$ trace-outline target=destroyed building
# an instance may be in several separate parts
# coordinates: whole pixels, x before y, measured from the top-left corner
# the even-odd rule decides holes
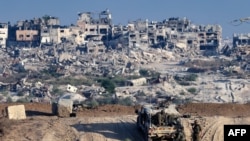
[[[233,47],[239,47],[250,46],[250,34],[249,33],[247,34],[234,34],[233,37]]]
[[[0,23],[0,48],[5,48],[6,47],[6,43],[8,36],[8,24],[4,23]]]
[[[44,44],[48,44],[59,43],[60,40],[58,35],[58,31],[60,26],[60,22],[58,18],[56,17],[49,16],[45,16],[43,18],[44,20],[44,24],[41,25],[41,29],[40,33],[41,39],[40,43]]]
[[[234,48],[239,47],[249,47],[250,45],[250,34],[249,33],[247,34],[234,34],[233,37],[233,46]]]
[[[205,26],[199,26],[199,31],[198,35],[199,39],[200,49],[201,50],[217,51],[216,52],[218,51],[218,47],[221,45],[222,37],[222,30],[221,26],[217,25],[209,25]]]
[[[34,46],[38,46],[40,42],[40,19],[35,19],[28,21],[29,20],[22,21],[18,21],[15,27],[17,27],[16,34],[16,39],[15,37],[17,43],[24,45],[24,46],[27,45],[33,44]]]
[[[76,25],[65,26],[61,26],[58,18],[46,15],[41,18],[35,18],[31,20],[19,21],[11,29],[11,33],[15,30],[15,38],[9,37],[7,38],[13,39],[21,46],[28,46],[32,45],[37,46],[45,44],[53,45],[54,44],[69,43],[68,45],[76,47],[85,47],[85,53],[98,52],[105,52],[103,45],[107,48],[116,48],[123,49],[138,47],[145,49],[149,47],[168,49],[172,49],[177,48],[182,51],[186,50],[195,52],[195,54],[203,54],[207,52],[218,52],[218,48],[221,44],[222,29],[220,25],[193,25],[190,20],[184,17],[185,18],[172,17],[159,22],[139,19],[135,21],[130,22],[126,25],[113,25],[112,20],[111,13],[108,9],[98,13],[88,12],[79,13]],[[93,43],[100,47],[100,49],[95,49]],[[101,42],[103,42],[102,46]]]
[[[237,54],[235,55],[239,58],[237,59],[244,60],[244,57],[247,61],[247,58],[245,57],[249,56],[250,50],[250,35],[249,33],[247,34],[234,34],[233,37],[233,44],[232,53]]]
[[[142,21],[143,20],[139,20],[132,22],[128,24],[128,29],[129,33],[128,38],[129,43],[129,47],[136,47],[140,46],[144,47],[148,47],[148,31],[147,33],[148,27],[148,20]]]
[[[162,48],[167,48],[172,49],[177,47],[182,50],[193,50],[199,54],[203,54],[207,52],[214,53],[218,52],[218,49],[221,44],[222,33],[222,29],[220,25],[205,25],[207,26],[199,25],[195,25],[190,22],[187,18],[169,18],[161,22],[144,20],[140,19],[129,23],[126,27],[118,26],[114,26],[113,31],[114,39],[117,40],[117,44],[122,43],[126,47],[138,47],[143,48],[147,47]],[[118,42],[117,38],[121,38]]]
[[[98,35],[101,36],[101,40],[104,41],[105,41],[109,40],[109,36],[113,34],[111,33],[112,29],[112,26],[111,28],[112,21],[111,14],[108,9],[104,11],[103,11],[98,14],[98,18],[95,18],[93,14],[94,13],[89,12],[85,12],[81,13],[78,14],[77,26],[81,28],[86,36],[86,38],[84,38],[88,41],[89,40],[94,36],[94,37]]]
[[[48,44],[59,43],[60,40],[58,34],[58,28],[54,27],[43,27],[41,30],[41,43],[44,44]]]
[[[105,47],[102,41],[101,40],[97,41],[94,41],[92,40],[87,43],[86,44],[86,49],[87,53],[92,53],[96,54],[100,53],[104,53],[106,48]]]
[[[78,30],[78,34],[79,35],[75,34],[75,37],[81,37],[75,40],[75,41],[79,43],[80,47],[86,53],[100,53],[105,52],[106,48],[105,45],[108,46],[108,41],[112,39],[112,21],[111,14],[108,9],[99,13],[97,19],[95,16],[94,18],[94,13],[88,12],[79,13],[78,16],[77,24],[74,29],[76,34]]]

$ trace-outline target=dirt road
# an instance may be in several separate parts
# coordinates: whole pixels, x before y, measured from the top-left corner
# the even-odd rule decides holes
[[[67,124],[75,128],[79,133],[79,134],[84,136],[85,138],[84,134],[94,134],[92,133],[100,134],[109,141],[143,141],[143,139],[141,134],[137,129],[135,122],[136,124],[136,116],[132,116],[128,115],[129,116],[121,116],[111,117],[113,116],[107,117],[99,117],[93,118],[91,117],[77,118],[72,121],[72,119],[67,119]]]
[[[192,131],[191,124],[194,120],[198,120],[202,128],[201,139],[203,141],[223,141],[224,139],[224,134],[223,129],[224,131],[224,125],[228,125],[228,124],[232,125],[237,124],[249,124],[250,122],[250,117],[229,117],[219,116],[215,116],[213,117],[199,117],[187,119],[182,119],[182,124],[183,122],[185,132],[187,139],[187,141],[191,141],[191,135]]]

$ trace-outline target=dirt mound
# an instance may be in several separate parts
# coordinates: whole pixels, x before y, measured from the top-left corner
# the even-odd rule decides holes
[[[178,111],[182,114],[189,114],[197,116],[216,116],[214,115],[223,116],[229,116],[233,117],[240,116],[250,116],[250,112],[248,112],[250,108],[250,104],[239,104],[227,103],[223,104],[215,103],[188,103],[188,104],[177,106]],[[113,115],[111,116],[130,115],[135,115],[135,110],[140,108],[140,106],[133,106],[113,105],[101,105],[96,108],[92,109],[93,108],[84,108],[80,109],[77,113],[77,117],[91,117],[108,116]],[[52,111],[52,106],[51,104],[39,103],[12,103],[8,104],[1,104],[0,107],[0,111],[4,110],[7,106],[20,104],[24,104],[27,116],[53,116]],[[4,112],[0,112],[0,117],[3,117]]]
[[[14,105],[24,105],[25,107],[26,112],[27,116],[38,115],[43,115],[48,116],[52,115],[52,106],[51,104],[43,103],[5,103],[0,105],[0,117],[3,117],[5,113],[4,112],[6,107]]]
[[[114,105],[102,105],[95,108],[82,108],[77,112],[77,116],[79,117],[92,116],[98,117],[96,116],[107,116],[114,115],[112,116],[127,115],[135,115],[135,109],[137,109],[140,107],[138,106],[132,106]],[[41,103],[9,103],[7,104],[1,104],[0,106],[0,110],[3,111],[7,106],[23,104],[25,107],[26,112],[27,116],[53,116],[52,111],[52,105],[51,104]],[[0,117],[4,117],[3,112],[0,112]]]
[[[180,113],[183,114],[189,114],[197,116],[227,116],[229,117],[250,116],[250,104],[241,104],[227,103],[223,104],[213,103],[187,103],[189,104],[182,105],[177,108]]]
[[[5,119],[1,119],[1,124],[7,125],[9,126],[3,126],[2,131],[3,133],[1,137],[1,141],[11,141],[15,140],[16,141],[20,140],[25,141],[25,140],[40,141],[69,141],[74,141],[78,139],[77,133],[76,132],[73,128],[62,123],[56,117],[46,118],[42,117],[40,118],[31,118],[24,120],[19,120],[17,121]]]
[[[128,115],[135,115],[135,110],[138,109],[139,106],[131,106],[115,105],[103,105],[96,108],[92,109],[90,109],[84,108],[77,112],[77,116],[83,117],[88,116],[88,117],[91,116],[97,117],[98,116],[108,116],[113,115],[111,116]]]
[[[79,141],[107,141],[107,139],[102,135],[97,133],[93,133],[89,132],[91,133],[84,133],[84,134],[80,136]]]

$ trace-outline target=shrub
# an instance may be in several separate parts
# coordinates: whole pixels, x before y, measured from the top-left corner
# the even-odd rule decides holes
[[[139,91],[136,96],[145,96],[147,95],[143,92],[145,91]]]
[[[8,97],[6,101],[8,103],[12,103],[13,101],[11,97]]]
[[[99,103],[95,100],[94,99],[90,101],[89,105],[91,108],[95,108],[99,106]]]
[[[99,99],[98,100],[99,104],[101,105],[110,104],[114,104],[115,102],[113,98],[109,96],[107,96],[107,97]]]
[[[145,77],[149,76],[149,74],[148,70],[142,69],[140,70],[139,71],[140,75]]]
[[[64,78],[57,78],[57,80],[53,82],[51,82],[51,84],[64,85],[65,85],[69,84],[74,86],[85,85],[90,86],[95,83],[93,81],[89,79],[85,79],[79,78],[79,79],[71,77],[66,77]]]
[[[23,91],[19,91],[17,94],[17,96],[24,96],[25,94],[25,92]]]
[[[126,82],[127,79],[119,76],[115,76],[115,77],[111,79],[116,85],[117,86],[125,86]]]
[[[178,94],[183,95],[185,95],[185,93],[186,92],[182,91]]]
[[[104,87],[107,92],[111,93],[111,94],[115,92],[115,85],[113,81],[109,79],[102,79],[101,82],[101,86]]]
[[[191,87],[193,88],[189,88],[188,91],[189,92],[193,94],[195,94],[197,90],[195,89],[197,88]]]
[[[198,77],[199,76],[195,74],[191,74],[187,76],[186,75],[186,80],[189,81],[196,81]]]
[[[184,77],[178,76],[179,75],[174,76],[174,79],[177,81],[196,81],[198,77],[198,75],[194,74],[189,74],[191,75],[182,76]]]
[[[21,98],[16,101],[18,103],[25,103],[30,102],[25,98]]]
[[[7,96],[8,95],[8,91],[3,91],[2,94],[3,96]]]
[[[61,91],[57,86],[54,86],[52,90],[52,95],[62,95],[63,93],[62,89]]]
[[[140,75],[144,77],[148,77],[159,78],[157,77],[161,74],[159,72],[147,70],[146,69],[142,69],[140,70],[139,71]]]
[[[157,96],[158,95],[159,95],[163,94],[159,91],[156,91]]]
[[[119,99],[117,100],[117,104],[129,106],[133,105],[133,101],[130,97],[126,97],[126,98]]]
[[[177,81],[177,83],[183,86],[189,86],[191,84],[189,82],[185,81]]]

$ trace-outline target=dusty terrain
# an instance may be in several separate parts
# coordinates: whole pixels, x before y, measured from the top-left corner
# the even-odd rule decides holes
[[[51,105],[45,104],[27,103],[25,106],[27,116],[28,116],[26,120],[14,121],[4,118],[2,113],[1,116],[0,129],[1,141],[68,141],[74,141],[78,140],[83,141],[90,141],[94,140],[103,141],[116,141],[120,140],[125,141],[143,141],[143,137],[136,127],[136,116],[134,112],[138,107],[133,106],[131,107],[116,105],[109,105],[101,106],[95,109],[85,109],[78,112],[77,117],[67,118],[59,118],[52,114]],[[191,124],[195,119],[199,121],[202,127],[202,141],[223,141],[223,124],[248,124],[250,121],[249,108],[250,110],[250,104],[222,104],[200,103],[191,103],[184,105],[178,106],[178,111],[182,114],[191,114],[191,118],[181,118],[184,127],[187,139],[189,141],[191,140]],[[0,109],[1,110],[11,104],[1,104]]]

